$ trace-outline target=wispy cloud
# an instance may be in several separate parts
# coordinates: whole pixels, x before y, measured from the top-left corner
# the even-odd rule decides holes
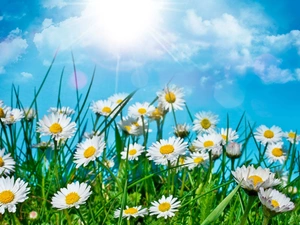
[[[24,78],[31,78],[34,76],[30,73],[26,72],[21,72],[21,76]]]

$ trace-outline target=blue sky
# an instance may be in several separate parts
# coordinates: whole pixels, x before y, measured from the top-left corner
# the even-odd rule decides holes
[[[82,1],[38,0],[26,1],[2,0],[0,10],[0,98],[8,105],[10,101],[10,92],[12,83],[19,87],[21,99],[25,107],[32,99],[34,88],[39,86],[57,49],[57,57],[38,103],[46,109],[55,105],[60,73],[65,66],[63,92],[63,105],[74,107],[75,88],[72,84],[72,62],[71,51],[73,52],[80,80],[80,92],[84,92],[95,65],[97,67],[95,80],[89,101],[104,99],[117,92],[130,92],[139,87],[133,101],[152,101],[156,93],[169,81],[185,88],[187,103],[193,113],[204,110],[218,113],[224,124],[227,112],[234,126],[245,110],[250,121],[269,126],[278,125],[285,131],[300,128],[300,101],[299,97],[300,79],[300,3],[292,0],[275,2],[270,0],[260,1],[217,0],[155,1],[155,10],[149,12],[142,8],[137,12],[129,13],[126,6],[118,7],[114,12],[104,9],[103,5],[88,0]],[[141,22],[137,35],[133,37],[136,31],[130,23],[123,24],[116,30],[109,30],[117,23],[122,23],[123,19],[115,20],[121,14],[125,16],[136,15],[132,23]],[[178,121],[183,122],[188,119],[185,113]],[[141,19],[145,14],[149,15],[150,20]],[[117,32],[116,37],[110,34]],[[103,13],[108,17],[100,17]]]

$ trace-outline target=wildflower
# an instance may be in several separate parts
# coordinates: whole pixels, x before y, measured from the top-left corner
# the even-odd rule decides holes
[[[114,161],[114,157],[110,158],[112,159],[105,159],[103,164],[107,167],[109,168],[113,168],[115,164]]]
[[[100,136],[100,131],[91,131],[93,132],[88,133],[90,132],[85,132],[83,136],[87,139],[91,139],[95,136]]]
[[[183,110],[182,105],[183,107],[185,102],[183,98],[184,96],[183,88],[180,88],[175,85],[165,87],[162,91],[158,91],[157,94],[159,103],[160,103],[165,110],[172,111],[172,109],[177,110]]]
[[[286,132],[282,135],[287,138],[288,141],[292,144],[298,144],[298,143],[300,139],[300,135],[297,135],[296,132],[295,132],[291,130],[288,132]]]
[[[137,143],[133,143],[135,144],[130,144],[128,149],[126,148],[123,149],[125,150],[121,152],[121,157],[122,159],[126,159],[127,155],[127,151],[128,153],[128,160],[130,161],[134,160],[138,160],[138,158],[144,151],[144,146],[141,145]]]
[[[131,135],[138,136],[142,135],[143,133],[143,126],[146,132],[148,129],[148,123],[145,119],[144,121],[144,125],[142,120],[139,116],[139,118],[129,117],[124,117],[119,124],[120,128],[127,133]]]
[[[194,124],[193,129],[194,131],[201,132],[206,132],[208,133],[214,131],[219,120],[218,117],[218,115],[216,115],[209,111],[208,112],[204,111],[200,112],[195,114],[196,119],[194,119],[193,124]]]
[[[47,142],[41,142],[39,143],[38,143],[34,145],[31,146],[34,148],[38,148],[43,151],[49,148],[52,149],[54,149],[54,147],[53,143]]]
[[[29,219],[33,220],[37,219],[38,215],[39,214],[35,211],[31,211],[29,214]]]
[[[90,190],[91,187],[87,184],[85,183],[81,183],[77,182],[69,184],[68,184],[66,188],[61,188],[52,198],[52,199],[51,203],[53,207],[58,209],[59,210],[70,208],[72,207],[79,208],[81,204],[85,204],[86,200],[88,199],[92,192]]]
[[[195,152],[193,153],[192,153],[190,157],[187,157],[186,162],[185,160],[186,165],[190,171],[191,170],[195,168],[195,167],[199,167],[203,165],[205,165],[205,164],[209,158],[209,157],[208,153],[205,153]]]
[[[282,148],[283,144],[283,142],[278,142],[280,143],[272,143],[267,146],[266,155],[268,159],[269,162],[272,163],[278,161],[282,164],[286,159],[285,153],[284,152]]]
[[[2,100],[0,100],[0,118],[2,121],[2,118],[5,118],[8,110],[9,111],[10,111],[10,107],[8,107],[4,105]]]
[[[129,106],[128,111],[128,115],[132,117],[136,117],[147,116],[151,115],[155,108],[154,106],[147,102],[141,103],[138,102],[133,105]]]
[[[193,142],[193,146],[202,151],[209,150],[209,151],[213,149],[214,148],[219,148],[222,140],[222,138],[219,134],[215,133],[210,133],[208,134],[203,134],[202,136],[198,135],[196,140]]]
[[[115,114],[116,113],[112,113],[115,108],[117,105],[114,103],[108,100],[99,100],[97,101],[92,103],[91,107],[90,107],[95,114],[105,116],[105,117],[109,116],[113,117]]]
[[[1,118],[1,119],[5,124],[10,125],[15,123],[19,121],[23,118],[24,118],[24,112],[19,109],[13,109],[11,110],[7,110],[4,118]]]
[[[1,151],[0,149],[0,176],[4,174],[7,175],[11,173],[9,172],[14,172],[15,162],[13,158],[12,158],[10,153],[4,155],[5,151],[4,147]]]
[[[188,125],[184,123],[185,124],[177,124],[176,128],[175,126],[174,129],[174,135],[177,137],[184,138],[188,136],[190,132],[191,127]]]
[[[148,117],[152,120],[157,120],[157,121],[161,120],[166,113],[166,112],[160,104],[158,107],[156,107]]]
[[[19,178],[16,180],[14,180],[14,177],[9,178],[11,177],[3,178],[5,177],[0,177],[0,214],[4,214],[6,208],[8,212],[12,212],[15,213],[16,211],[16,204],[22,202],[23,202],[28,198],[27,196],[29,192],[30,189],[26,186],[29,184],[23,181]]]
[[[76,128],[76,124],[75,122],[71,122],[71,118],[63,114],[56,114],[52,113],[52,114],[43,117],[43,119],[39,120],[38,125],[37,132],[39,132],[41,137],[42,136],[51,135],[56,141],[68,139],[68,138],[72,137],[75,132]]]
[[[29,108],[25,108],[24,111],[25,118],[27,121],[31,121],[36,117],[36,113],[34,109]]]
[[[171,164],[173,167],[176,167],[176,170],[177,172],[187,166],[186,163],[187,165],[186,159],[187,161],[187,157],[183,155],[179,156],[177,161],[172,161]]]
[[[222,154],[223,153],[223,149],[222,146],[218,146],[216,147],[211,149],[212,159],[215,160],[219,158]]]
[[[232,142],[238,139],[239,137],[236,131],[231,128],[227,129],[221,128],[221,132],[222,142],[223,146],[224,144]]]
[[[103,151],[105,147],[105,143],[102,136],[94,136],[93,138],[89,139],[87,139],[83,142],[78,144],[76,150],[74,157],[74,163],[77,163],[76,168],[79,168],[82,164],[84,167],[87,166],[90,161],[94,161],[96,158],[100,156]]]
[[[67,116],[69,116],[75,113],[76,112],[72,109],[68,107],[63,107],[59,108],[51,107],[48,111],[48,112],[53,113],[63,114]]]
[[[271,128],[266,127],[265,125],[262,125],[258,127],[256,132],[254,132],[254,136],[256,140],[260,142],[264,145],[272,143],[275,143],[280,142],[283,134],[281,128],[273,125]]]
[[[234,142],[230,142],[226,147],[226,155],[230,158],[239,158],[241,155],[242,154],[241,149],[242,145],[238,143]]]
[[[150,211],[150,215],[157,215],[157,218],[164,217],[166,220],[168,217],[172,217],[175,216],[175,212],[178,211],[178,207],[180,207],[180,201],[177,201],[177,198],[173,198],[172,194],[168,197],[162,196],[162,198],[157,201],[155,201],[151,203],[152,205],[149,210]]]
[[[187,144],[184,140],[180,138],[171,137],[167,140],[161,139],[162,140],[156,142],[148,149],[147,154],[147,155],[151,161],[152,160],[157,164],[163,165],[167,165],[169,160],[169,162],[177,161],[177,160],[179,156],[184,154],[187,148]]]
[[[127,218],[128,221],[131,217],[137,218],[135,217],[143,217],[148,214],[148,210],[144,208],[143,210],[141,206],[130,207],[130,209],[127,205],[126,208],[127,209],[123,209],[122,216],[123,218]],[[121,209],[117,209],[114,213],[114,217],[117,218],[119,218],[121,213]]]
[[[241,186],[245,189],[251,191],[258,191],[260,187],[267,188],[269,188],[277,185],[281,182],[280,181],[279,179],[275,179],[275,174],[270,172],[271,171],[267,168],[263,168],[259,167],[256,169],[251,165],[247,167],[243,165],[242,167],[238,167],[235,171],[231,171],[237,183],[241,182]]]
[[[107,99],[109,100],[107,101],[110,101],[116,104],[119,104],[123,101],[128,97],[128,93],[117,93],[115,94]]]
[[[258,196],[260,200],[264,207],[265,207],[269,210],[275,213],[275,214],[280,213],[281,213],[293,210],[295,207],[294,203],[289,200],[291,199],[287,197],[282,193],[274,189],[269,189],[265,190],[262,188],[260,188],[258,194]]]

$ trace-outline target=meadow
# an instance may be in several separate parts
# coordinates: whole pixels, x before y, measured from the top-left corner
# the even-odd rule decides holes
[[[76,92],[76,104],[64,106],[61,94],[63,72],[60,78],[60,85],[54,93],[57,97],[57,105],[49,105],[48,113],[44,114],[39,113],[39,96],[47,82],[47,78],[51,72],[52,63],[41,84],[36,90],[30,105],[23,105],[17,86],[11,86],[11,103],[0,101],[0,224],[80,224],[84,225],[97,224],[173,224],[202,224],[240,224],[267,225],[300,224],[299,192],[300,188],[299,175],[300,165],[298,144],[300,137],[295,130],[284,131],[278,126],[267,127],[263,124],[251,124],[243,113],[236,124],[232,124],[228,114],[225,127],[219,127],[219,117],[208,109],[192,113],[184,99],[184,89],[171,83],[154,93],[152,102],[134,102],[134,96],[138,90],[134,90],[130,93],[117,93],[106,99],[90,99],[89,94],[93,86],[94,73],[85,93]],[[182,124],[178,122],[178,111],[187,113],[189,120]],[[173,121],[171,126],[166,120]]]

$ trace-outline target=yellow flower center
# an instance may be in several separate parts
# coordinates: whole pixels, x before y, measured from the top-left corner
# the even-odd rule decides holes
[[[167,92],[165,96],[165,100],[169,103],[174,103],[176,101],[176,97],[174,93],[172,92]]]
[[[168,211],[171,207],[170,203],[166,202],[159,204],[158,209],[160,210],[158,211],[164,212]]]
[[[76,192],[73,192],[69,193],[67,196],[66,194],[65,200],[66,204],[70,205],[75,203],[79,201],[80,197]]]
[[[132,156],[136,154],[137,152],[137,150],[136,149],[132,149],[128,151],[130,152],[128,154]]]
[[[103,107],[102,111],[103,113],[107,113],[107,114],[111,113],[111,108],[109,107]]]
[[[7,204],[13,201],[15,197],[14,193],[13,193],[9,190],[4,190],[6,191],[2,191],[0,194],[0,203],[5,204]]]
[[[200,123],[202,127],[202,128],[207,129],[211,127],[211,123],[210,120],[205,118],[206,119],[203,119]]]
[[[275,148],[272,150],[272,154],[276,157],[279,157],[283,155],[283,152],[281,148]]]
[[[227,137],[228,136],[223,134],[221,135],[224,141],[226,141]]]
[[[209,140],[207,141],[206,141],[203,143],[204,147],[212,147],[214,144],[214,142]]]
[[[127,214],[131,214],[131,215],[136,213],[139,211],[135,208],[129,208],[123,211]]]
[[[144,114],[147,112],[145,108],[140,108],[139,107],[138,112],[143,115]]]
[[[269,138],[273,138],[274,136],[274,132],[270,130],[266,130],[264,133],[264,137]]]
[[[118,105],[120,103],[124,100],[121,99],[119,99],[116,101]]]
[[[131,130],[131,126],[124,126],[124,127],[129,133]]]
[[[0,118],[4,118],[5,116],[3,108],[0,108]]]
[[[138,122],[134,122],[131,124],[137,127],[139,127],[139,126]]]
[[[3,167],[4,165],[4,161],[2,157],[0,157],[0,167]]]
[[[84,157],[87,158],[88,158],[94,155],[96,151],[96,148],[92,146],[88,147],[84,152]]]
[[[279,207],[279,205],[278,201],[275,200],[271,200],[271,205],[276,208],[277,207]]]
[[[173,145],[166,144],[168,145],[161,146],[160,149],[160,153],[165,154],[169,154],[173,152],[174,152],[174,148]]]
[[[248,179],[253,181],[254,186],[255,186],[259,183],[262,183],[263,181],[263,180],[260,176],[254,175],[250,176],[249,175]]]
[[[62,132],[63,129],[62,129],[61,125],[57,123],[53,123],[50,127],[49,129],[51,133],[57,134],[58,133]]]
[[[288,133],[288,137],[292,139],[295,139],[296,136],[296,133],[295,132],[290,132]],[[0,114],[1,115],[1,114]],[[1,117],[1,116],[0,117]]]
[[[203,157],[197,157],[194,159],[194,163],[199,164],[203,162],[204,162],[204,161]]]
[[[185,158],[184,157],[180,157],[179,160],[179,164],[181,165],[185,163]]]

